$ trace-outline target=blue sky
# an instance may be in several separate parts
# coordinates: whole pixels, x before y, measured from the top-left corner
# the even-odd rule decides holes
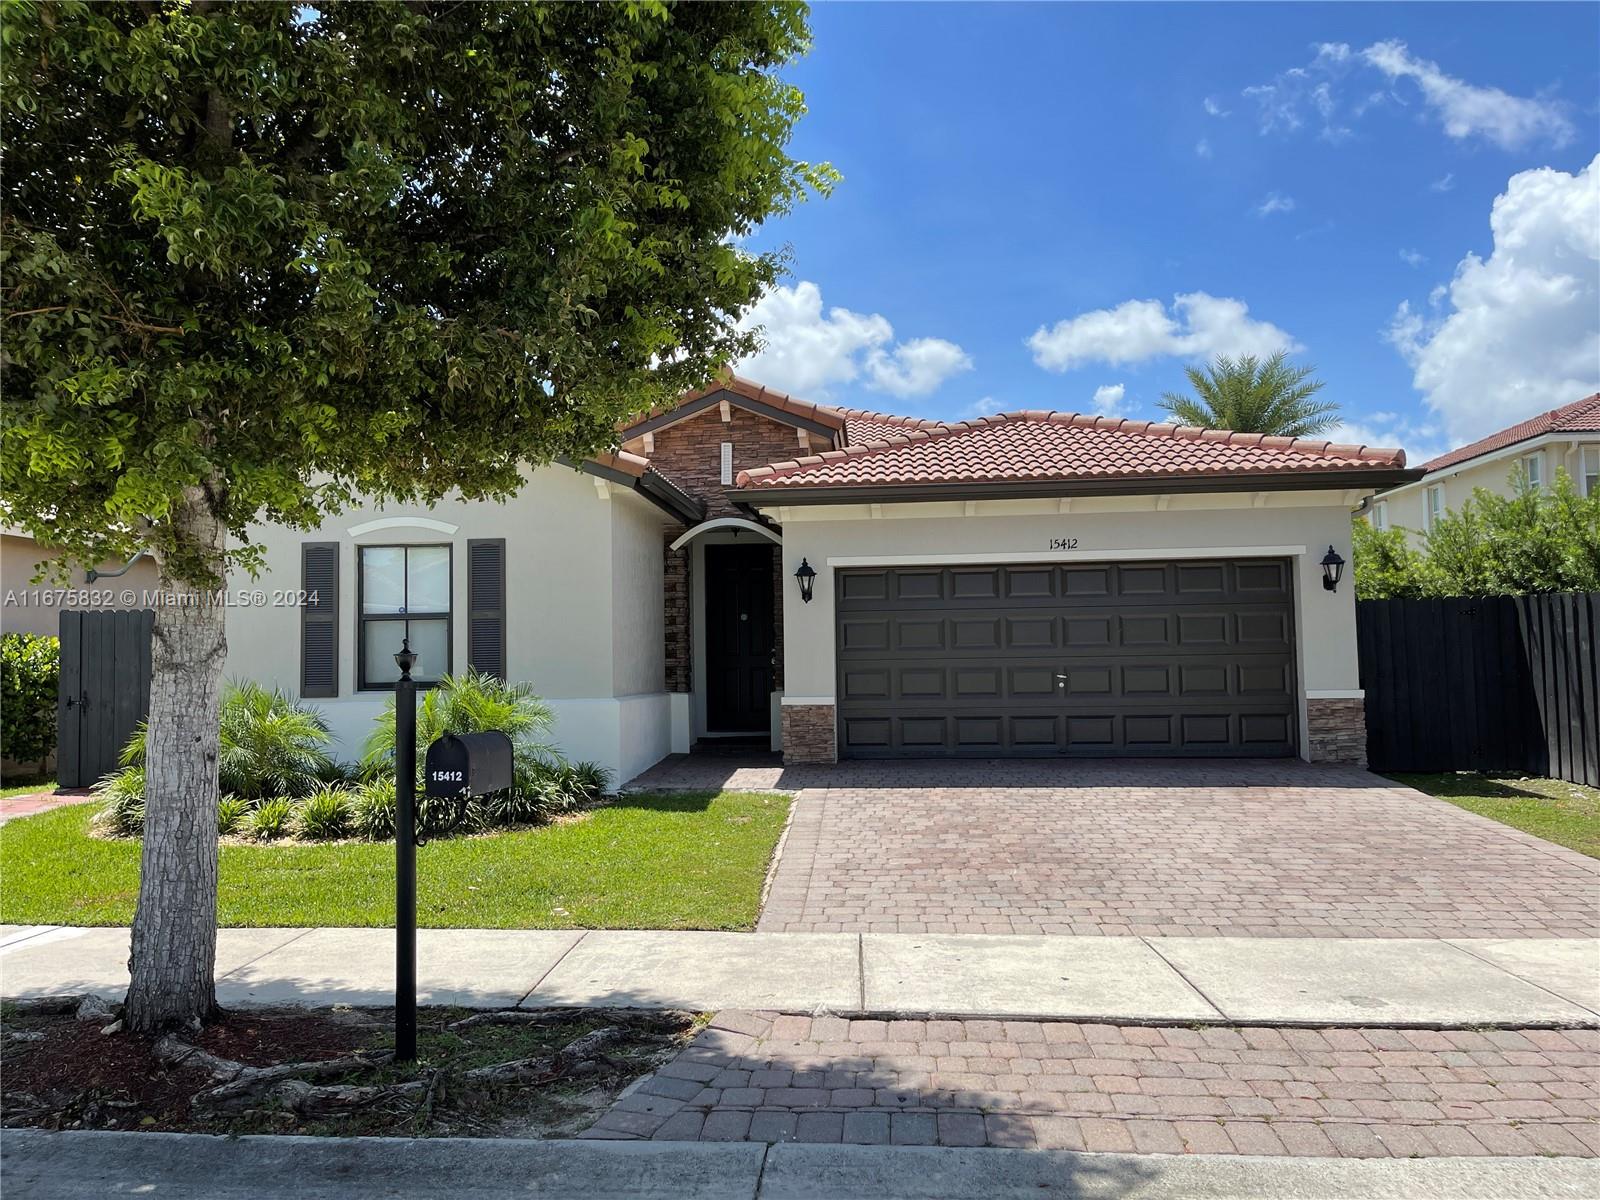
[[[759,231],[750,246],[791,248],[792,276],[756,309],[770,348],[742,370],[771,385],[837,403],[947,417],[995,409],[1056,408],[1153,418],[1161,391],[1183,387],[1183,365],[1212,353],[1288,348],[1317,369],[1357,437],[1425,455],[1600,388],[1600,80],[1600,8],[1593,5],[1017,5],[821,3],[813,7],[814,52],[789,72],[811,107],[790,149],[801,158],[831,161],[845,177],[836,192]]]

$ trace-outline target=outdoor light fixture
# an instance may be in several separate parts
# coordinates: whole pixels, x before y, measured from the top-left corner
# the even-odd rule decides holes
[[[416,664],[419,656],[409,648],[409,638],[405,637],[403,641],[401,650],[394,655],[394,660],[403,677],[409,678],[412,670]]]
[[[1323,572],[1323,584],[1326,590],[1334,593],[1341,578],[1345,560],[1339,556],[1331,544],[1327,553],[1321,561],[1321,565]]]
[[[795,577],[798,581],[803,602],[808,603],[812,600],[816,571],[810,567],[808,561],[803,557],[802,562],[795,572]]]

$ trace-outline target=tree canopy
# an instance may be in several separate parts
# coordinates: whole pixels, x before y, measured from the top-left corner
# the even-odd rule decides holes
[[[1460,508],[1444,513],[1416,546],[1409,531],[1398,527],[1381,531],[1358,519],[1354,531],[1354,580],[1357,599],[1514,595],[1567,591],[1600,591],[1600,494],[1581,497],[1565,470],[1559,470],[1550,489],[1532,488],[1520,471],[1511,475],[1512,495],[1504,496],[1478,487]]]
[[[247,561],[246,526],[255,519],[309,527],[357,494],[428,501],[456,489],[470,498],[503,495],[519,486],[521,464],[587,454],[610,441],[618,420],[678,395],[754,345],[734,322],[780,271],[779,257],[744,252],[738,239],[832,179],[831,169],[790,160],[784,148],[804,100],[776,71],[807,48],[805,6],[796,3],[664,4],[285,3],[91,4],[70,0],[7,0],[0,107],[4,160],[0,246],[5,344],[0,459],[7,521],[89,563],[153,548],[169,576],[214,582],[218,563],[186,549],[176,520],[186,488],[197,488]]]
[[[1325,384],[1312,378],[1314,367],[1289,365],[1286,354],[1280,350],[1263,360],[1251,354],[1235,359],[1221,354],[1206,366],[1187,366],[1185,372],[1195,396],[1165,392],[1159,406],[1182,425],[1291,437],[1314,436],[1332,429],[1338,422],[1338,405],[1312,399]]]

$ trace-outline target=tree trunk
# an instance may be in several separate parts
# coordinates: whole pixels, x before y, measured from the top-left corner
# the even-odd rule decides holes
[[[221,586],[200,586],[183,577],[210,572],[222,581],[226,530],[211,510],[204,488],[190,488],[172,516],[173,552],[160,557],[163,600],[155,614],[146,758],[145,821],[138,897],[132,932],[131,978],[124,1018],[130,1031],[149,1032],[206,1022],[217,1013],[214,976],[217,913],[219,698],[226,646]]]

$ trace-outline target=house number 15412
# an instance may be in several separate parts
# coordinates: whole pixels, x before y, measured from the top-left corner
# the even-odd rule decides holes
[[[1058,537],[1056,538],[1051,538],[1049,548],[1054,551],[1063,550],[1074,550],[1078,548],[1078,539],[1075,537]]]

